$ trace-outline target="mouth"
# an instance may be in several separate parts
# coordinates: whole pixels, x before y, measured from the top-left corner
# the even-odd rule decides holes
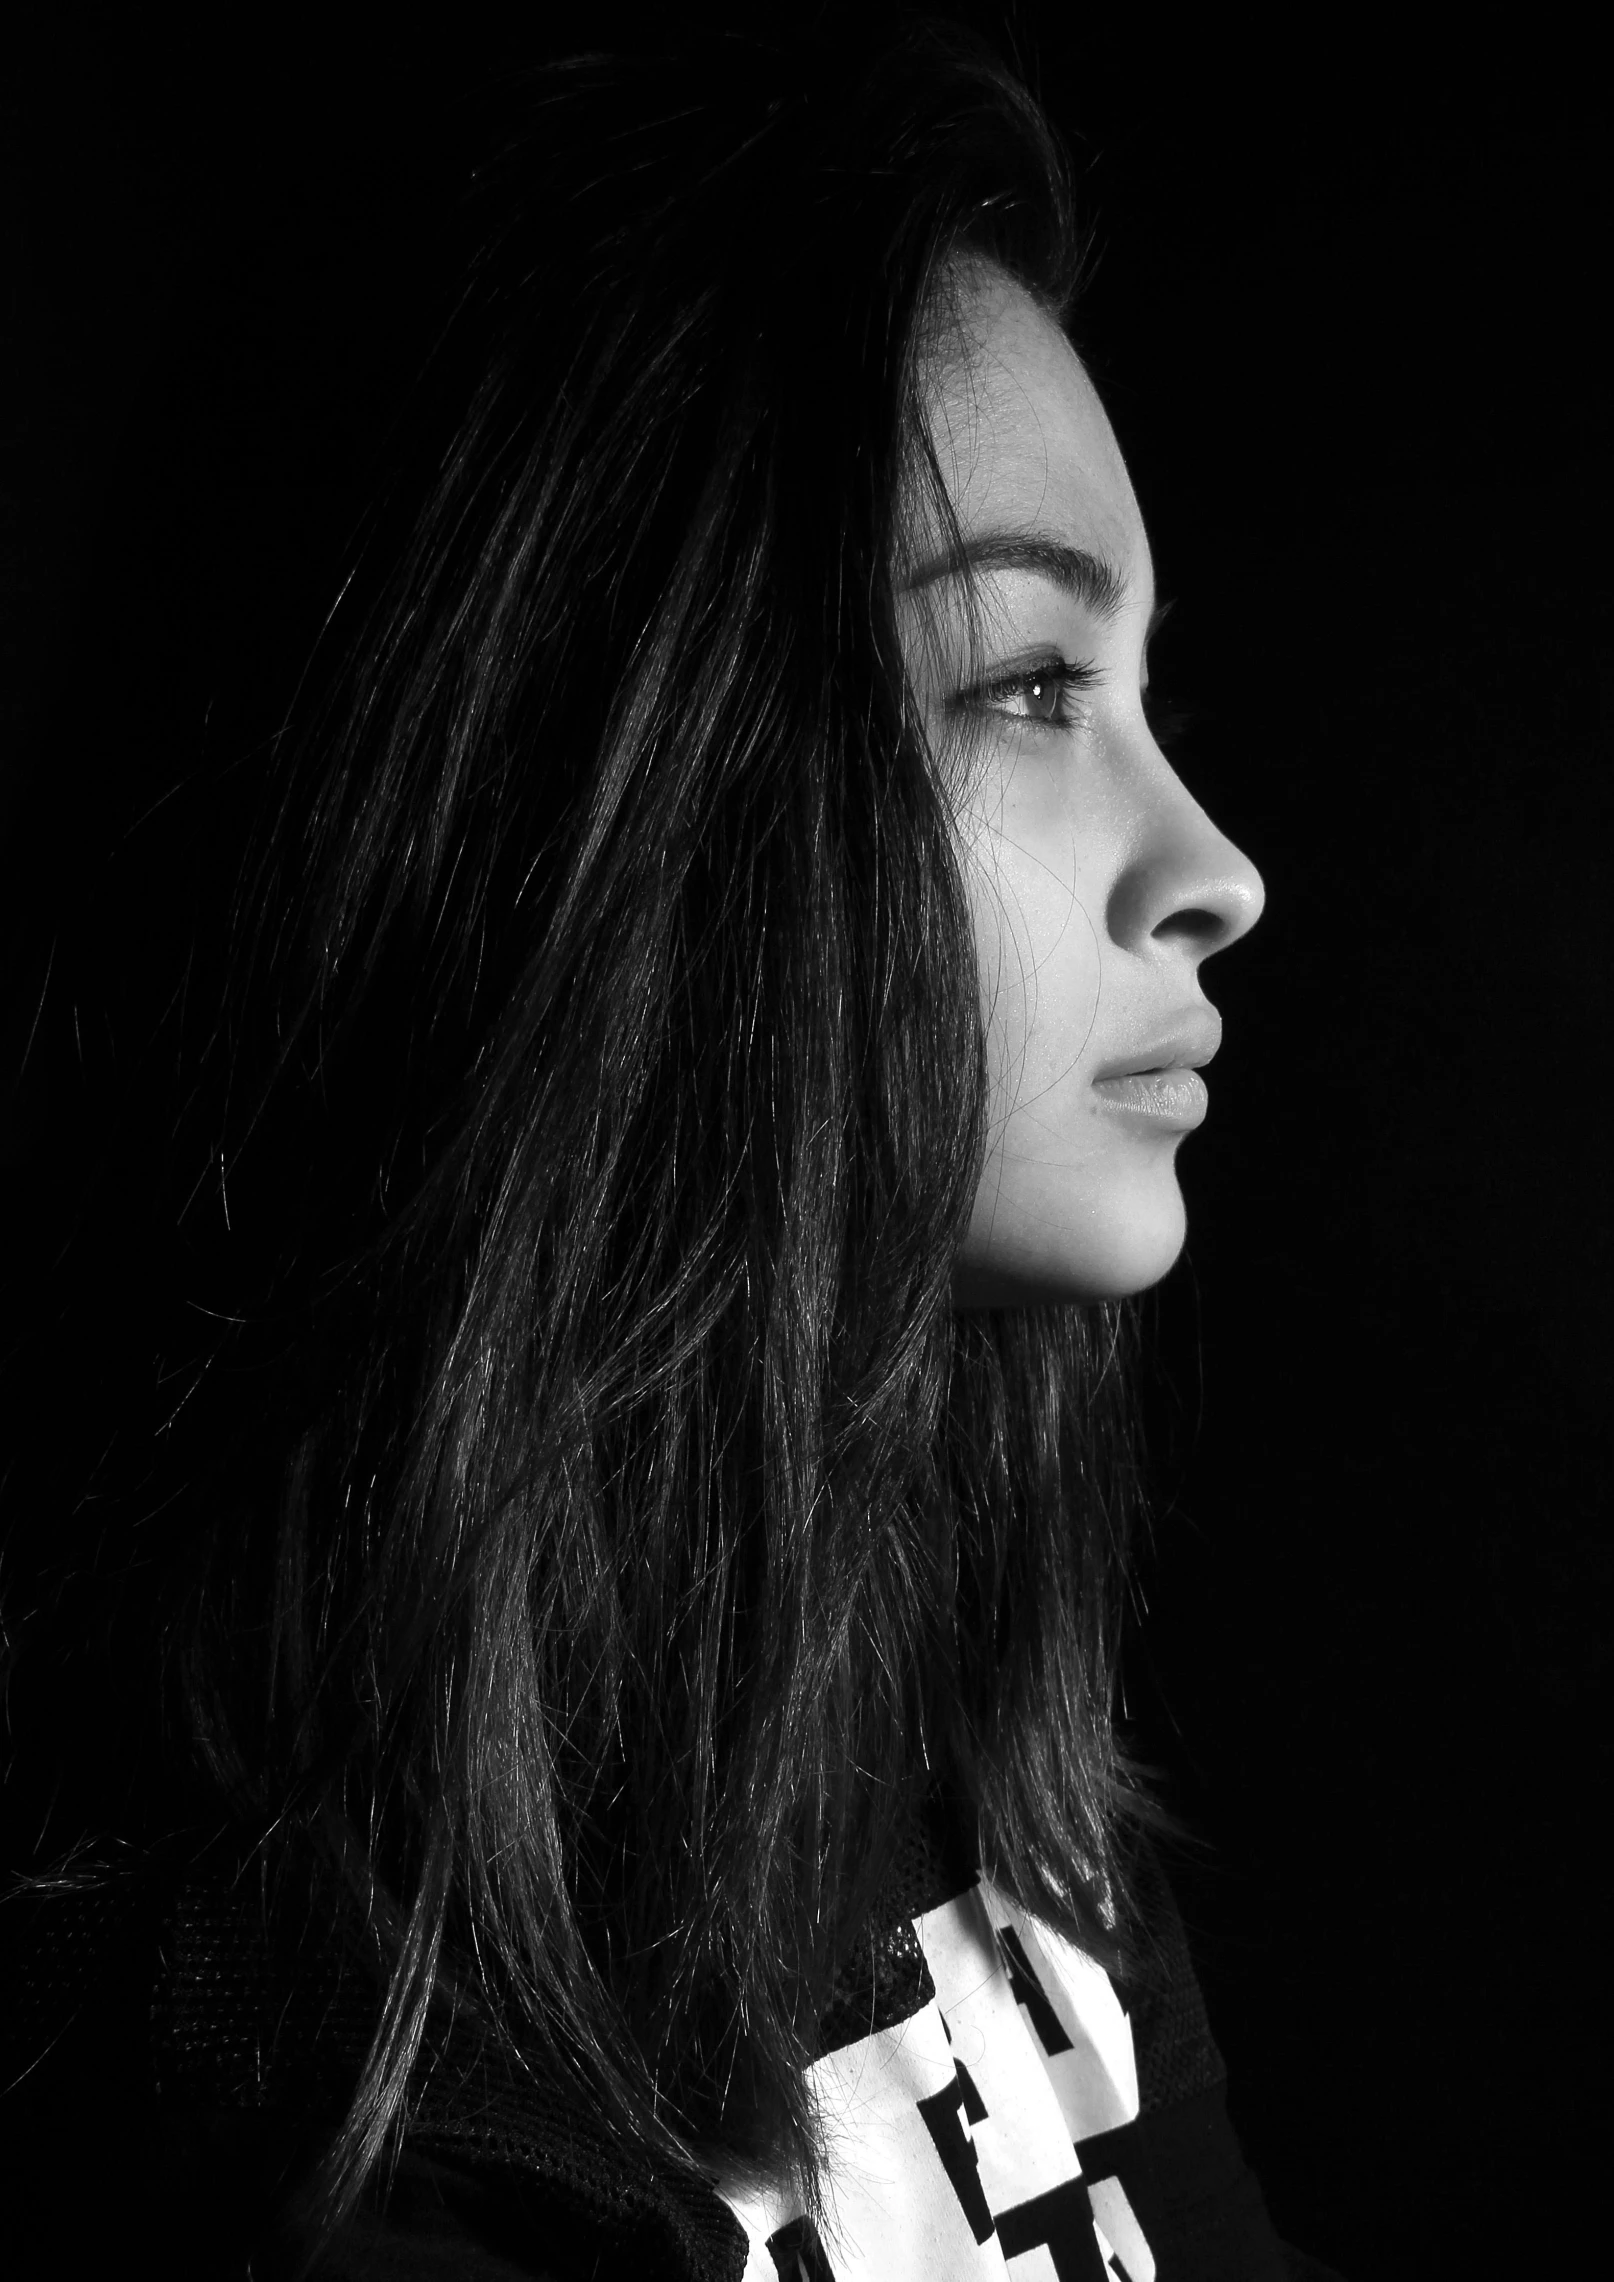
[[[1203,1122],[1208,1110],[1208,1092],[1200,1070],[1215,1054],[1221,1042],[1221,1021],[1213,1009],[1205,1007],[1170,1032],[1103,1066],[1093,1079],[1093,1092],[1105,1106],[1160,1130],[1189,1131]]]

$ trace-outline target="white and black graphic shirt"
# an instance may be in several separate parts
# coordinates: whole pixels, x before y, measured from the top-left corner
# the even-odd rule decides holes
[[[1154,2282],[1157,2265],[1121,2178],[1140,2107],[1131,2029],[1116,1990],[1103,1969],[984,1881],[910,1920],[921,2001],[907,2016],[828,2050],[810,2071],[829,2137],[831,2219],[823,2240],[797,2210],[766,2194],[720,2178],[717,2189],[746,2229],[748,2282]]]

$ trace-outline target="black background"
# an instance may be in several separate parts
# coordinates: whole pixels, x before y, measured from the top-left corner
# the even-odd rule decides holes
[[[1075,157],[1095,258],[1077,329],[1131,462],[1173,615],[1155,666],[1193,717],[1182,772],[1267,877],[1266,921],[1209,979],[1228,1022],[1209,1125],[1183,1155],[1193,1231],[1185,1260],[1150,1305],[1165,1370],[1153,1398],[1161,1513],[1127,1703],[1202,1851],[1186,1891],[1240,2126],[1281,2229],[1357,2279],[1550,2272],[1589,2248],[1608,2121],[1600,1827],[1609,1791],[1606,1485],[1611,1334],[1607,1116],[1610,795],[1603,139],[1586,98],[1593,66],[1534,19],[1531,50],[1459,58],[1366,23],[1297,35],[1095,27],[1068,9],[1019,8],[1013,20]],[[72,1214],[166,988],[216,854],[205,830],[163,838],[171,786],[247,784],[331,594],[376,437],[423,347],[436,226],[472,133],[457,103],[500,56],[457,12],[453,29],[340,47],[266,20],[216,47],[64,39],[13,85],[10,291],[26,394],[7,436],[5,886],[9,1072],[34,1042],[4,1133],[16,1292],[32,1293]],[[108,1301],[107,1353],[139,1322],[141,1260],[132,1252]],[[155,1129],[103,1170],[134,1199],[152,1176]],[[59,1404],[8,1426],[72,1446],[76,1420]],[[27,1319],[13,1303],[8,1378],[27,1391]],[[555,22],[554,47],[603,36],[583,12]]]

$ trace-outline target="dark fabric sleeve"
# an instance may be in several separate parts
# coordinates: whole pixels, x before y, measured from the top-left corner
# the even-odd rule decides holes
[[[150,2269],[169,2282],[317,2282],[616,2282],[722,2282],[744,2266],[744,2232],[714,2196],[689,2213],[682,2189],[653,2192],[599,2151],[561,2137],[554,2116],[508,2086],[444,2066],[444,2099],[419,2103],[442,2145],[409,2141],[400,2160],[309,2270],[300,2191],[343,2111],[295,2035],[277,2051],[274,2028],[342,2030],[340,1991],[327,1975],[305,1978],[288,2003],[253,1938],[241,1935],[211,1889],[123,1883],[90,1893],[20,1898],[0,1914],[0,2268],[9,2282],[70,2282]]]
[[[1181,1918],[1156,1850],[1144,1844],[1134,1861],[1133,1888],[1144,1926],[1134,1965],[1119,1989],[1131,2023],[1139,2077],[1140,2114],[1118,2173],[1156,2258],[1158,2282],[1341,2282],[1326,2267],[1280,2242],[1258,2183],[1244,2158],[1226,2108],[1226,2067],[1214,2040]]]

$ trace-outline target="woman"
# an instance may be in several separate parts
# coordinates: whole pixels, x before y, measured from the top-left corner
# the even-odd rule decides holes
[[[190,1751],[141,1796],[139,1873],[36,1894],[25,1978],[49,2054],[29,2162],[50,2163],[88,2080],[119,2050],[141,2193],[175,2272],[880,2275],[1292,2273],[1226,2127],[1216,2058],[1109,1711],[1130,1489],[1121,1302],[1165,1273],[1184,1235],[1175,1153],[1200,1118],[1219,1027],[1198,970],[1259,916],[1261,883],[1174,777],[1147,725],[1147,642],[1157,610],[1146,535],[1107,419],[1063,330],[1078,254],[1060,160],[1029,97],[983,52],[924,31],[863,57],[733,45],[546,71],[472,203],[479,250],[321,652],[242,896],[227,999],[190,1097],[198,1177],[181,1216],[207,1332],[161,1445],[173,1482],[164,1675]]]

